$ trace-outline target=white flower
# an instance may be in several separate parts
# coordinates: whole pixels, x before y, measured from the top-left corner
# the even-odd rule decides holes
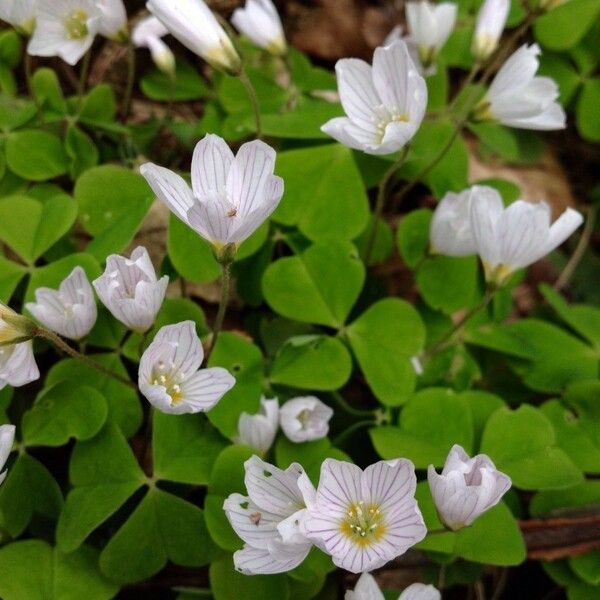
[[[476,254],[477,248],[471,228],[470,215],[471,197],[476,199],[488,195],[497,198],[498,192],[489,186],[474,186],[459,193],[448,192],[438,204],[434,212],[430,226],[430,238],[431,252],[443,254],[449,256],[466,256]]]
[[[470,526],[480,515],[497,504],[511,486],[512,482],[508,476],[497,470],[494,464],[489,457],[483,454],[470,458],[461,446],[455,444],[449,453],[440,476],[431,464],[428,469],[428,480],[433,499],[440,519],[449,529],[456,530]]]
[[[268,145],[258,140],[243,144],[235,157],[226,142],[216,135],[208,135],[196,145],[192,161],[192,190],[180,176],[165,168],[149,163],[143,164],[140,170],[159,199],[170,208],[172,212],[204,238],[219,248],[232,244],[239,244],[251,235],[275,210],[283,194],[283,179],[273,175],[276,156],[275,151]]]
[[[535,76],[539,66],[540,47],[534,44],[530,46],[524,45],[511,55],[497,73],[486,95],[476,107],[473,115],[476,120],[494,120],[511,127],[538,130],[550,130],[561,129],[566,126],[566,115],[560,104],[556,101],[559,95],[559,89],[554,80],[548,77]]]
[[[228,36],[211,11],[203,0],[148,0],[147,9],[163,23],[173,36],[189,49],[201,57],[216,68],[221,69],[233,74],[239,74],[241,67],[241,60]]]
[[[133,330],[139,333],[143,333],[151,327],[162,304],[168,283],[168,275],[157,280],[156,274],[147,251],[144,247],[138,247],[132,253],[130,259],[117,255],[110,255],[106,261],[105,273],[94,281],[93,285],[100,299],[113,316]]]
[[[27,341],[13,345],[8,345],[0,346],[0,390],[7,385],[15,387],[20,387],[38,379],[40,374],[34,358],[31,341]]]
[[[0,425],[0,470],[3,469],[7,461],[14,442],[15,432],[16,428],[13,424]],[[4,481],[7,475],[7,471],[5,470],[0,473],[0,485]]]
[[[492,55],[497,48],[498,44],[506,23],[510,6],[510,0],[486,0],[478,13],[472,47],[472,52],[475,58],[479,61],[485,61]]]
[[[321,130],[348,147],[376,155],[390,154],[399,150],[409,142],[418,130],[424,116],[427,103],[427,90],[425,82],[418,72],[403,41],[396,41],[389,46],[376,48],[372,67],[360,59],[342,59],[335,63],[340,99],[347,116],[332,119],[322,126]]]
[[[247,445],[257,450],[264,455],[271,447],[276,436],[279,424],[279,404],[277,400],[268,400],[263,397],[260,401],[260,411],[252,415],[242,411],[238,421],[238,435],[235,439],[235,443]]]
[[[411,41],[417,46],[422,64],[426,69],[434,62],[440,50],[446,42],[454,27],[457,14],[457,4],[445,2],[435,5],[425,0],[417,2],[407,2],[406,7],[406,17]]]
[[[300,524],[306,512],[306,497],[314,496],[314,488],[300,465],[293,463],[284,471],[254,456],[245,462],[245,483],[248,495],[232,494],[225,500],[223,507],[230,522],[237,535],[245,542],[243,549],[234,553],[234,562],[236,569],[245,574],[273,574],[288,571],[299,565],[306,557],[312,545],[300,531]]]
[[[161,38],[169,33],[165,26],[155,17],[151,15],[137,22],[132,33],[132,40],[135,46],[147,48],[150,50],[152,58],[157,67],[162,71],[173,77],[175,75],[176,63],[174,54]]]
[[[96,35],[99,31],[101,19],[101,14],[94,0],[38,0],[36,15],[36,26],[27,48],[28,54],[45,57],[58,56],[71,65],[75,65],[90,48]]]
[[[427,532],[422,516],[415,500],[416,479],[413,463],[404,459],[386,462],[381,461],[362,470],[356,465],[327,458],[322,464],[319,484],[314,502],[309,504],[307,513],[301,523],[301,529],[305,535],[330,555],[337,566],[356,573],[374,570],[402,554],[409,548],[423,539]]]
[[[35,27],[37,7],[37,0],[2,0],[0,3],[0,19],[10,24],[29,36],[33,31]]]
[[[551,225],[551,208],[544,202],[532,203],[518,200],[505,209],[499,193],[490,192],[472,199],[470,209],[471,228],[477,250],[484,267],[487,281],[501,284],[516,270],[529,266],[549,253],[559,246],[583,223],[583,218],[579,212],[569,208]]]
[[[345,592],[345,600],[384,600],[384,596],[379,588],[375,579],[370,573],[363,573],[358,580],[354,590]],[[419,583],[415,583],[406,588],[399,596],[397,600],[441,600],[441,593],[433,586]]]
[[[281,427],[286,436],[293,442],[300,443],[308,441],[321,439],[327,436],[329,429],[329,421],[335,412],[313,395],[308,397],[300,397],[289,400],[281,407],[279,415]]]
[[[205,412],[214,407],[224,394],[235,385],[235,378],[225,369],[218,367],[200,369],[204,356],[203,348],[196,332],[196,327],[194,321],[186,321],[173,325],[164,326],[160,329],[142,356],[139,364],[138,383],[139,389],[152,405],[164,413],[177,414]]]
[[[46,288],[39,288],[35,290],[36,303],[27,303],[25,306],[33,316],[47,328],[63,336],[74,340],[78,340],[87,335],[93,327],[97,318],[97,309],[93,290],[83,269],[78,266],[61,283],[58,290]]]
[[[126,41],[128,37],[128,26],[127,15],[123,0],[95,0],[101,15],[99,27],[99,33],[107,38],[119,41]]]
[[[231,20],[234,26],[248,37],[253,43],[274,55],[284,55],[287,51],[285,36],[279,15],[271,0],[247,0],[245,8],[239,8],[234,11]]]

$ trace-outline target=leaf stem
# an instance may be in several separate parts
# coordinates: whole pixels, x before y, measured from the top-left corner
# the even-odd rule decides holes
[[[372,257],[378,230],[379,224],[383,211],[385,205],[386,193],[390,182],[395,173],[399,170],[404,163],[408,154],[409,148],[407,144],[403,149],[400,156],[388,169],[384,174],[379,184],[375,208],[364,255],[364,263],[368,266]]]
[[[213,327],[213,332],[210,344],[206,354],[206,360],[207,362],[216,344],[219,335],[222,329],[224,320],[226,313],[230,295],[231,281],[231,271],[232,261],[221,262],[221,294],[219,306]]]
[[[88,356],[77,351],[68,344],[57,334],[47,329],[38,326],[35,330],[34,335],[49,341],[56,347],[67,355],[108,376],[122,384],[129,386],[137,390],[137,386],[129,379],[122,376],[116,373],[92,359]]]
[[[330,394],[338,406],[345,412],[351,415],[359,417],[369,417],[374,418],[376,411],[374,410],[364,410],[356,409],[349,405],[340,393],[335,391]]]
[[[256,137],[261,140],[262,137],[262,124],[260,111],[260,107],[255,89],[244,68],[239,73],[238,77],[245,89],[253,109],[256,131]]]
[[[133,42],[130,39],[127,43],[127,76],[126,85],[121,108],[122,120],[126,121],[130,112],[133,93],[133,89],[135,84],[136,60],[135,49]]]
[[[361,429],[365,427],[373,426],[376,424],[374,420],[365,420],[354,423],[346,429],[335,438],[334,437],[333,444],[335,446],[339,446],[349,438],[355,433]]]

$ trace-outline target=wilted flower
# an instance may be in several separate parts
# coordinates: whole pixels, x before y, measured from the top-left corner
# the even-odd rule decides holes
[[[473,119],[481,121],[497,121],[509,127],[537,130],[551,130],[564,128],[566,124],[566,115],[560,104],[556,101],[559,95],[559,89],[554,80],[548,77],[535,76],[539,66],[538,56],[541,52],[539,46],[535,44],[530,46],[524,45],[511,55],[497,73],[487,93],[474,110]]]
[[[37,8],[37,0],[3,0],[0,3],[0,19],[10,24],[17,29],[27,35],[31,35],[35,27]]]
[[[472,53],[478,61],[484,61],[492,55],[498,46],[499,41],[505,26],[510,6],[510,0],[486,0],[478,13],[472,47]]]
[[[239,74],[241,70],[241,61],[230,39],[212,12],[203,0],[148,0],[147,9],[163,23],[173,36],[189,49],[205,60],[214,67],[233,74]]]
[[[31,341],[11,345],[0,345],[0,390],[7,385],[14,387],[20,387],[38,379],[40,375],[37,365],[34,358]]]
[[[263,397],[260,402],[260,410],[258,413],[251,415],[245,412],[241,413],[238,423],[238,435],[235,440],[238,444],[244,444],[253,448],[264,454],[270,449],[276,436],[279,424],[279,404],[277,400],[268,400]]]
[[[363,573],[358,580],[354,590],[345,592],[345,600],[384,600],[384,596],[379,588],[375,579],[370,573]],[[419,583],[415,583],[406,588],[399,596],[397,600],[441,600],[441,593],[433,586]]]
[[[159,69],[172,77],[175,77],[176,63],[174,54],[161,38],[169,33],[165,26],[155,17],[151,15],[137,22],[132,33],[132,40],[135,46],[149,49],[154,62]]]
[[[287,52],[287,45],[280,17],[271,0],[247,0],[245,8],[237,8],[233,13],[231,20],[234,26],[243,33],[255,44],[276,56],[283,55]]]
[[[449,37],[454,27],[457,14],[457,4],[446,2],[435,4],[424,0],[417,2],[407,2],[406,7],[406,16],[411,42],[417,46],[422,65],[426,69],[434,62],[439,52]]]
[[[443,523],[452,530],[457,530],[469,526],[483,513],[497,504],[510,487],[512,483],[509,477],[496,469],[494,464],[489,457],[483,454],[470,458],[461,446],[455,444],[449,453],[440,476],[431,464],[428,469],[428,480],[434,502],[440,518]]]
[[[93,327],[97,318],[97,309],[93,290],[83,269],[78,266],[60,283],[58,291],[43,287],[35,290],[36,303],[27,303],[25,306],[30,313],[47,328],[69,339],[78,340],[87,335]]]
[[[471,228],[477,250],[484,267],[487,281],[501,285],[515,270],[529,266],[540,259],[563,243],[583,223],[583,216],[578,212],[569,208],[551,225],[551,209],[545,202],[531,203],[519,199],[506,209],[498,192],[489,188],[487,193],[471,199],[470,212]]]
[[[312,545],[300,532],[299,527],[306,510],[306,496],[314,496],[314,489],[300,464],[294,463],[284,471],[254,456],[245,462],[245,481],[248,497],[234,492],[225,501],[223,507],[230,522],[237,535],[245,542],[243,549],[234,553],[234,562],[236,569],[245,574],[273,574],[288,571],[299,565],[306,557]]]
[[[372,67],[360,59],[341,59],[335,64],[341,102],[347,116],[332,119],[322,126],[321,130],[348,147],[376,155],[390,154],[399,150],[411,140],[421,124],[427,104],[427,90],[425,82],[418,72],[403,41],[397,41],[388,46],[376,48]]]
[[[114,317],[136,332],[143,333],[151,327],[162,304],[168,283],[168,275],[157,280],[156,274],[147,251],[144,247],[138,247],[132,253],[130,259],[117,255],[110,255],[106,261],[105,273],[94,281],[93,285],[100,299]]]
[[[204,356],[203,348],[196,332],[196,326],[192,320],[172,325],[165,326],[160,329],[149,346],[142,355],[139,366],[138,385],[140,390],[153,406],[165,413],[176,414],[206,412],[216,405],[223,395],[235,385],[235,378],[225,369],[218,367],[200,369]]]
[[[99,26],[99,33],[107,38],[122,42],[127,40],[128,36],[128,26],[127,15],[123,0],[95,0],[101,15]]]
[[[268,145],[258,140],[243,144],[235,157],[223,139],[215,135],[208,135],[196,145],[192,161],[192,188],[176,173],[151,163],[143,164],[140,170],[157,196],[176,216],[219,249],[231,244],[238,245],[251,235],[275,210],[283,194],[283,179],[273,175],[276,156],[275,151]]]
[[[45,57],[58,56],[71,65],[75,65],[90,48],[94,40],[95,35],[99,32],[102,14],[94,0],[38,0],[36,11],[36,26],[27,48],[28,54]]]
[[[320,439],[326,437],[329,431],[329,421],[335,412],[313,395],[308,397],[300,397],[289,400],[281,407],[279,415],[281,427],[286,436],[292,441],[298,443]]]
[[[322,464],[319,484],[314,502],[309,505],[307,513],[301,523],[301,529],[307,537],[332,556],[334,564],[355,573],[373,570],[402,554],[409,548],[423,539],[427,532],[422,516],[415,500],[416,478],[413,465],[409,460],[381,461],[368,467],[363,471],[356,465],[327,458]]]
[[[0,425],[0,470],[3,469],[7,461],[14,442],[15,433],[16,427],[10,424]],[[5,470],[0,473],[0,485],[4,481],[7,475],[7,471]]]
[[[499,194],[493,188],[486,186],[474,186],[459,193],[448,192],[438,204],[434,212],[430,226],[430,244],[432,253],[438,253],[450,256],[466,256],[476,254],[477,248],[471,228],[470,213],[471,197],[478,198],[488,194],[495,197]]]

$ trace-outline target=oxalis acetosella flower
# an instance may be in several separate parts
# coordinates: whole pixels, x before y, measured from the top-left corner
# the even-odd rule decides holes
[[[95,37],[99,33],[102,15],[95,0],[38,0],[36,11],[36,25],[26,51],[31,55],[47,57],[58,56],[70,65],[75,65],[91,47]]]
[[[39,288],[35,290],[36,302],[27,303],[25,307],[39,322],[49,329],[67,338],[74,340],[79,340],[88,334],[95,324],[97,317],[97,309],[93,289],[83,269],[78,266],[61,283],[58,290],[46,288]]]
[[[172,35],[190,50],[202,58],[215,68],[237,76],[241,71],[242,65],[241,60],[229,37],[212,12],[203,0],[148,0],[147,5],[148,10],[162,22]]]
[[[2,0],[0,3],[0,20],[7,22],[25,35],[31,35],[35,27],[37,11],[37,0]]]
[[[279,404],[277,399],[270,400],[262,397],[260,401],[260,409],[258,413],[254,414],[250,414],[242,412],[238,421],[238,434],[235,440],[236,443],[246,445],[255,449],[263,455],[270,449],[275,439],[279,425]]]
[[[31,341],[27,341],[19,343],[4,345],[0,345],[0,390],[8,385],[15,387],[20,387],[37,380],[41,376],[35,360]]]
[[[399,40],[386,47],[380,47],[375,50],[372,66],[360,59],[341,59],[335,64],[340,100],[347,116],[332,119],[322,126],[321,130],[348,147],[376,155],[392,154],[403,148],[415,135],[423,119],[427,103],[427,87],[410,56],[405,42]]]
[[[422,516],[415,499],[416,479],[413,463],[408,460],[381,461],[363,470],[353,464],[332,459],[327,459],[322,463],[320,479],[315,498],[308,503],[308,509],[300,524],[301,531],[321,549],[331,555],[336,566],[355,573],[359,573],[376,569],[402,554],[425,537],[427,532]]]
[[[455,25],[457,14],[457,7],[456,3],[444,2],[436,4],[424,0],[416,2],[407,2],[406,7],[406,17],[409,34],[407,40],[417,48],[420,61],[424,70],[427,71],[434,63],[441,49],[448,39]]]
[[[155,17],[151,15],[137,22],[133,29],[132,34],[132,41],[136,47],[145,48],[149,49],[153,60],[158,69],[170,76],[171,78],[175,78],[176,68],[176,62],[174,54],[162,39],[165,36],[169,33],[166,27]]]
[[[280,17],[272,1],[268,0],[247,0],[244,8],[237,8],[233,13],[231,21],[236,28],[245,35],[257,46],[276,56],[286,55],[287,45]]]
[[[482,62],[488,59],[496,50],[507,20],[510,7],[510,0],[485,0],[478,13],[472,45],[472,52],[476,60]]]
[[[126,42],[129,36],[127,15],[123,0],[95,0],[100,13],[99,33],[106,38],[121,42]]]
[[[497,73],[486,94],[473,111],[472,118],[477,121],[496,121],[510,127],[535,130],[552,130],[561,129],[566,126],[566,114],[558,102],[559,88],[555,81],[549,77],[535,76],[539,66],[540,47],[535,44],[530,46],[524,45],[511,55]]]
[[[293,569],[305,559],[313,544],[300,532],[300,524],[306,512],[306,506],[316,492],[300,464],[294,463],[284,471],[254,456],[245,462],[245,483],[248,496],[235,493],[230,495],[225,501],[223,507],[228,519],[236,533],[245,543],[243,549],[234,552],[234,563],[237,570],[248,575],[282,573]]]
[[[579,212],[568,207],[555,222],[551,223],[551,209],[546,202],[530,203],[520,199],[505,208],[500,194],[493,188],[486,186],[475,186],[459,194],[448,194],[438,206],[433,218],[430,232],[433,251],[452,256],[479,255],[483,263],[487,282],[496,285],[502,285],[517,270],[533,264],[558,247],[583,223],[583,217]]]
[[[358,580],[354,590],[348,590],[345,594],[345,600],[384,600],[384,595],[381,591],[374,577],[369,573],[363,573]],[[398,596],[398,600],[441,600],[441,593],[432,585],[427,585],[420,583],[414,583],[408,587]]]
[[[113,316],[137,333],[144,333],[153,325],[157,314],[163,302],[168,282],[168,276],[163,276],[159,281],[146,249],[140,246],[133,251],[130,258],[117,255],[111,255],[107,258],[105,272],[92,283],[100,299]]]
[[[143,164],[140,170],[159,199],[180,219],[213,245],[218,252],[231,248],[235,249],[267,220],[279,203],[283,194],[283,180],[273,174],[276,157],[275,151],[268,145],[258,140],[243,144],[235,156],[225,141],[218,136],[209,134],[196,145],[192,161],[192,188],[177,174],[167,169],[151,163]]]
[[[287,438],[296,443],[317,440],[326,437],[329,431],[329,421],[335,412],[332,409],[317,398],[313,396],[300,397],[289,400],[282,406],[279,412],[279,418],[282,429]]]
[[[428,469],[428,480],[433,499],[440,519],[449,529],[456,530],[469,526],[482,514],[497,504],[512,485],[511,479],[503,473],[497,470],[494,464],[489,457],[483,454],[470,458],[461,446],[455,444],[449,453],[441,474],[437,473],[434,467],[430,465]]]
[[[176,414],[206,412],[215,406],[227,391],[235,385],[235,379],[227,370],[220,367],[200,369],[204,356],[202,345],[197,335],[195,323],[190,320],[173,325],[169,325],[161,328],[141,357],[138,375],[138,385],[141,392],[155,408],[165,413]]]
[[[3,469],[7,461],[13,446],[16,428],[10,424],[0,425],[0,470]],[[7,475],[7,471],[5,470],[0,473],[0,484],[3,483]]]

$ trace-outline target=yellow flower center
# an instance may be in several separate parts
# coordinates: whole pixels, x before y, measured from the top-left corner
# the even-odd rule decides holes
[[[64,23],[67,33],[68,38],[71,40],[79,40],[85,38],[88,34],[87,20],[88,16],[84,10],[80,9],[74,9],[65,16]]]
[[[152,385],[156,385],[164,387],[171,400],[171,405],[174,406],[178,405],[183,399],[181,384],[185,378],[185,374],[181,371],[173,371],[168,369],[164,362],[161,361],[153,370],[151,378]]]
[[[383,517],[379,508],[377,505],[368,505],[361,501],[356,504],[349,505],[346,518],[341,523],[340,527],[341,533],[350,539],[356,544],[362,546],[367,546],[379,540],[386,533],[386,528]]]

